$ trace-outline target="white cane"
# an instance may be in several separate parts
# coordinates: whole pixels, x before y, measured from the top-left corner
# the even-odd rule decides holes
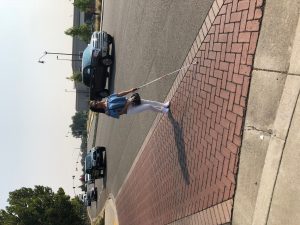
[[[158,78],[151,81],[138,87],[137,86],[137,90],[144,87],[149,85],[162,79],[163,78],[173,74],[180,71],[181,70],[182,70],[191,66],[192,65],[198,64],[198,62],[193,62],[195,63],[192,63],[186,66],[182,67],[181,68],[167,74],[163,75]]]

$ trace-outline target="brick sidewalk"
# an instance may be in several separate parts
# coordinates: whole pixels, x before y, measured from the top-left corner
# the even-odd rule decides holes
[[[157,118],[150,135],[116,199],[119,221],[121,225],[158,224],[225,224],[231,221],[233,199],[235,191],[239,151],[241,144],[242,128],[244,119],[253,60],[259,34],[260,22],[262,15],[262,0],[216,0],[213,4],[204,23],[197,36],[183,66],[197,61],[198,64],[180,72],[168,97],[171,101],[171,113]]]

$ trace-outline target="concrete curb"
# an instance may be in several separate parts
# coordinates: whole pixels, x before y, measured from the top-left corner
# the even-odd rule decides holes
[[[109,194],[109,196],[106,202],[104,207],[105,213],[105,224],[108,225],[119,225],[118,216],[116,208],[115,199],[113,195],[111,194]]]
[[[234,202],[233,225],[237,224],[267,225],[265,224],[293,224],[294,220],[289,220],[293,213],[285,214],[282,212],[275,218],[283,220],[272,223],[275,217],[271,215],[272,207],[276,207],[273,201],[279,175],[282,171],[282,162],[286,149],[286,143],[289,136],[290,128],[293,121],[299,95],[300,86],[299,65],[298,61],[300,52],[300,37],[299,33],[300,29],[299,18],[299,1],[292,1],[288,0],[283,2],[279,0],[270,1],[266,1],[263,23],[256,53],[248,105],[245,128],[241,151],[239,175],[236,194]],[[283,204],[289,210],[289,204]],[[290,174],[285,174],[287,179]],[[285,26],[288,22],[289,26]],[[298,220],[295,224],[299,224]]]
[[[300,77],[294,77],[288,76],[278,110],[274,125],[273,135],[271,137],[269,144],[261,178],[253,219],[252,225],[263,225],[267,223],[270,207],[271,204],[275,186],[280,167],[282,156],[285,146],[286,141],[291,123],[294,113],[297,101],[299,97],[300,83]]]

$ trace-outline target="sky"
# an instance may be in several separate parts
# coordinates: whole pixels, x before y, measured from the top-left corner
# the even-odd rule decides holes
[[[37,61],[44,51],[71,53],[72,38],[64,34],[65,30],[73,25],[73,4],[68,0],[0,0],[0,22],[1,26],[0,39],[0,49],[1,53],[0,60],[0,94],[1,104],[0,117],[1,131],[0,135],[1,153],[0,174],[1,178],[0,193],[0,209],[4,209],[8,205],[7,200],[9,192],[24,187],[33,187],[37,185],[49,186],[56,192],[59,187],[63,188],[67,194],[74,196],[72,175],[75,175],[75,187],[80,185],[79,177],[81,173],[80,163],[76,164],[79,152],[80,140],[72,137],[69,126],[72,122],[71,118],[75,113],[75,95],[73,83],[65,78],[72,74],[71,61],[56,60],[56,55],[47,55],[42,59],[46,62],[40,65]],[[76,187],[75,192],[79,194],[81,190]],[[78,164],[78,173],[75,169]]]

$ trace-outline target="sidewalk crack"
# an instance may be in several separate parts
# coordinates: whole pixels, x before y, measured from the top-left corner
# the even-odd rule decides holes
[[[256,131],[260,132],[264,135],[269,136],[274,138],[279,139],[283,141],[287,141],[285,139],[281,138],[275,134],[277,133],[275,132],[271,129],[265,130],[256,128],[255,126],[246,126],[245,129],[247,131]]]
[[[270,72],[279,73],[289,75],[300,76],[300,74],[294,73],[290,73],[287,71],[283,71],[275,70],[267,69],[257,68],[253,68],[253,70],[259,71],[263,71]]]
[[[271,135],[270,136],[273,134],[273,130],[271,129],[265,130],[256,128],[255,126],[247,126],[246,125],[245,130],[250,131],[248,130],[253,130],[261,132],[267,135]]]

